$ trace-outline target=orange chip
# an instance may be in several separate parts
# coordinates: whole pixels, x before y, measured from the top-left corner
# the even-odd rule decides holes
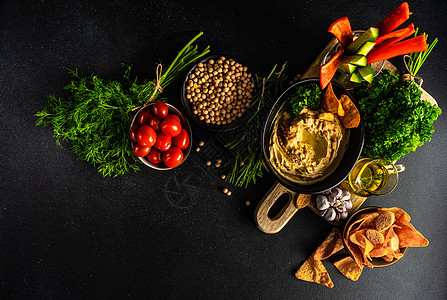
[[[405,211],[401,209],[396,207],[391,207],[393,208],[379,208],[378,211],[379,213],[387,211],[393,212],[395,216],[395,219],[402,219],[407,221],[410,222],[411,218]]]
[[[369,253],[374,249],[374,245],[367,239],[365,234],[367,229],[363,229],[356,232],[350,236],[350,241],[357,245],[358,245],[362,253],[363,259],[363,263],[369,267],[372,268],[374,267],[368,259],[370,259]]]
[[[360,215],[360,219],[361,217],[364,221],[359,228],[359,229],[366,228],[372,228],[375,223],[375,221],[377,217],[379,214],[378,212],[371,212],[373,213],[369,213]]]
[[[323,260],[329,257],[333,254],[344,248],[341,234],[338,228],[334,227],[328,236],[325,240],[317,249],[313,254],[313,258],[317,260]]]
[[[340,101],[335,94],[333,90],[332,85],[333,84],[329,83],[323,96],[322,102],[323,104],[323,108],[327,111],[331,112],[333,114],[340,116],[344,116],[345,114],[344,110]]]
[[[345,239],[345,243],[353,258],[359,266],[364,264],[372,268],[371,258],[381,258],[390,263],[393,259],[400,259],[404,254],[401,252],[401,248],[412,247],[423,247],[429,244],[428,240],[410,224],[410,217],[406,212],[399,208],[394,207],[392,208],[380,208],[377,212],[362,214],[347,228]]]
[[[424,247],[428,245],[429,241],[406,220],[401,220],[399,219],[395,222],[401,227],[394,230],[398,236],[400,241],[399,243],[399,247]]]
[[[360,218],[351,223],[346,231],[346,236],[343,238],[348,239],[349,235],[357,230],[361,227],[363,222],[364,222],[364,219]]]
[[[354,259],[348,256],[346,257],[335,262],[334,261],[334,266],[345,276],[353,281],[357,281],[361,274],[363,269],[363,265],[359,266]]]
[[[386,256],[392,255],[394,258],[394,251],[391,247],[387,246],[382,246],[372,250],[370,253],[370,257],[373,258],[381,257]]]
[[[344,241],[346,242],[345,243],[347,248],[351,254],[358,266],[363,266],[363,257],[362,252],[359,247],[348,239]]]
[[[344,94],[340,97],[340,101],[344,111],[344,116],[339,116],[339,118],[342,124],[345,128],[353,128],[357,127],[360,123],[360,114],[357,108],[350,98],[350,97]]]
[[[334,285],[327,271],[324,266],[320,260],[315,260],[312,254],[303,264],[295,274],[296,278],[306,281],[313,282],[332,288]]]

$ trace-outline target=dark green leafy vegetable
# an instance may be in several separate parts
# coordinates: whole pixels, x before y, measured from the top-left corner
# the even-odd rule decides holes
[[[130,75],[131,67],[127,66],[123,82],[102,79],[95,75],[88,76],[80,75],[77,70],[69,70],[70,74],[74,76],[74,80],[64,88],[67,93],[67,98],[60,98],[53,95],[47,95],[47,105],[43,110],[36,113],[37,118],[36,125],[52,126],[58,146],[61,139],[70,143],[72,151],[81,159],[92,163],[103,176],[115,176],[122,175],[132,170],[137,171],[140,167],[135,163],[140,161],[133,155],[129,137],[129,130],[134,109],[150,101],[161,101],[165,99],[157,99],[160,92],[174,80],[184,73],[183,71],[209,52],[209,46],[201,53],[197,52],[198,46],[191,44],[203,34],[199,32],[178,54],[167,70],[161,73],[161,69],[157,68],[161,75],[158,82],[149,81],[138,84],[136,78],[131,82]]]
[[[441,113],[441,109],[437,106],[432,104],[427,101],[421,101],[421,91],[413,81],[405,80],[400,80],[399,75],[393,74],[388,70],[385,70],[375,78],[372,84],[364,83],[355,90],[358,97],[359,107],[362,114],[365,126],[365,142],[362,154],[369,157],[376,158],[383,158],[394,161],[399,159],[431,139],[431,135],[434,131],[433,123]]]
[[[318,110],[322,108],[322,100],[321,102],[322,93],[321,89],[318,84],[312,83],[298,86],[289,101],[289,111],[294,117],[298,116],[301,111],[305,106],[312,110]]]

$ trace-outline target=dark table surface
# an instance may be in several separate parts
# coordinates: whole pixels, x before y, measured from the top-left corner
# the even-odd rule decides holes
[[[62,88],[71,79],[64,68],[76,68],[88,74],[93,72],[104,78],[119,79],[122,73],[121,63],[133,64],[139,78],[153,79],[157,62],[169,63],[186,42],[200,31],[206,32],[198,42],[201,47],[211,44],[212,52],[236,57],[254,71],[264,76],[274,64],[287,62],[286,73],[290,76],[304,72],[331,39],[327,29],[334,20],[348,15],[354,30],[371,27],[398,5],[400,1],[157,1],[20,1],[2,0],[0,4],[0,171],[0,297],[32,299],[134,298],[263,299],[351,298],[378,299],[445,299],[447,295],[447,273],[445,254],[447,243],[447,184],[446,175],[447,165],[446,32],[447,3],[443,1],[410,1],[411,21],[432,37],[438,37],[440,41],[420,71],[426,89],[445,111],[436,122],[432,140],[400,160],[407,168],[394,192],[386,196],[367,199],[365,205],[398,206],[411,214],[413,225],[429,239],[430,245],[425,248],[410,248],[402,260],[388,268],[366,269],[356,283],[342,276],[329,262],[324,262],[335,285],[332,289],[295,279],[294,273],[331,230],[331,226],[308,209],[300,210],[281,232],[270,236],[257,229],[253,217],[254,208],[275,180],[268,174],[247,188],[236,188],[221,180],[215,168],[206,167],[204,161],[218,157],[223,148],[217,136],[193,125],[194,139],[206,141],[205,151],[194,152],[182,166],[172,171],[160,172],[144,167],[141,171],[116,178],[103,178],[91,164],[77,159],[66,144],[57,147],[50,128],[35,125],[35,113],[44,107],[46,94],[64,95]],[[171,104],[181,107],[178,81],[165,91]],[[234,192],[229,198],[221,192],[225,186]]]

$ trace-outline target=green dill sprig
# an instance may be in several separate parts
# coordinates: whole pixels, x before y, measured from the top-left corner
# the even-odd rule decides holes
[[[71,151],[77,155],[79,159],[87,161],[93,164],[103,176],[114,176],[122,175],[132,170],[138,171],[140,162],[133,154],[129,136],[129,129],[135,107],[141,106],[150,99],[152,101],[166,101],[158,98],[161,90],[167,87],[170,83],[183,74],[184,71],[202,57],[209,53],[209,47],[205,48],[202,52],[198,52],[198,46],[191,44],[204,33],[200,32],[180,51],[167,69],[161,75],[156,82],[149,81],[139,84],[136,79],[130,80],[131,65],[126,67],[122,82],[103,79],[95,75],[85,76],[79,73],[77,69],[67,71],[75,78],[64,88],[67,94],[67,98],[61,98],[54,95],[48,95],[46,106],[43,110],[36,113],[37,118],[36,125],[48,126],[53,128],[53,135],[56,139],[56,144],[61,145],[61,140],[68,142],[71,147]],[[162,89],[157,89],[157,85]]]
[[[262,176],[262,153],[260,147],[261,130],[265,121],[264,117],[270,108],[267,105],[267,99],[276,99],[282,91],[282,86],[287,77],[284,75],[285,63],[280,70],[276,72],[277,65],[275,65],[268,76],[263,78],[254,75],[256,87],[256,93],[253,95],[250,114],[242,118],[246,129],[240,132],[232,141],[224,146],[230,150],[235,154],[227,164],[230,169],[227,178],[229,182],[237,186],[243,186],[247,187],[249,183],[256,183],[257,178]]]
[[[408,56],[410,56],[410,64],[409,69],[412,75],[415,76],[435,46],[437,44],[438,40],[436,37],[431,44],[428,44],[428,48],[427,51],[412,53]],[[416,28],[414,35],[416,37],[418,33],[419,29],[420,28]],[[422,34],[426,36],[426,40],[428,40],[428,34],[424,33]]]

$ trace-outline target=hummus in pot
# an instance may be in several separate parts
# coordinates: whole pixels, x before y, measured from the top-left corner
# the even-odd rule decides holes
[[[349,131],[343,127],[337,116],[331,113],[322,110],[318,111],[314,111],[310,110],[305,107],[296,118],[292,117],[289,113],[281,109],[275,120],[273,131],[270,138],[269,151],[269,160],[277,172],[282,176],[292,181],[303,184],[311,184],[322,180],[335,170],[343,155],[349,139]]]

